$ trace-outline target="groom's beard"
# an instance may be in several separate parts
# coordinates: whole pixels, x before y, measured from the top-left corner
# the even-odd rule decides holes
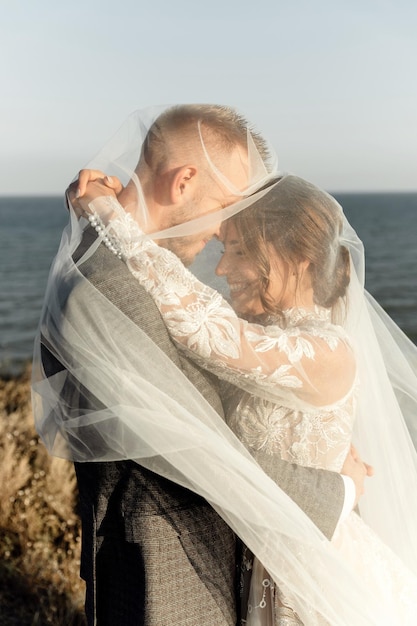
[[[190,266],[194,261],[196,256],[203,250],[205,246],[213,237],[213,234],[211,231],[202,233],[185,237],[180,237],[163,240],[160,240],[159,244],[164,247],[170,250],[178,256],[186,267]]]
[[[190,266],[194,262],[195,258],[204,248],[209,241],[218,233],[220,226],[217,222],[207,230],[194,234],[158,240],[159,245],[170,250],[178,256],[186,267]],[[222,206],[218,200],[209,197],[197,195],[193,200],[186,203],[179,212],[177,211],[173,220],[168,224],[164,225],[164,228],[174,227],[219,210]]]

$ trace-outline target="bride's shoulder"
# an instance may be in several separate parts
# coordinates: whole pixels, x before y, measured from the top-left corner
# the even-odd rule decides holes
[[[317,323],[311,322],[305,329],[314,347],[314,358],[306,359],[303,364],[307,378],[311,380],[312,387],[315,391],[321,403],[329,404],[337,401],[346,396],[354,386],[357,374],[356,357],[350,338],[344,329],[340,326],[322,320]]]

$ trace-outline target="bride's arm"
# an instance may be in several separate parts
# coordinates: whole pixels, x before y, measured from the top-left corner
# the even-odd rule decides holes
[[[325,330],[313,327],[292,327],[288,330],[275,326],[265,327],[240,319],[218,292],[200,282],[181,262],[173,253],[157,245],[143,235],[136,224],[119,210],[120,218],[113,219],[109,225],[114,234],[123,244],[127,265],[132,273],[153,297],[174,340],[193,355],[207,369],[247,390],[280,401],[297,398],[308,403],[318,405],[329,404],[343,397],[350,389],[354,380],[355,366],[352,350],[333,326]],[[100,214],[112,203],[114,215],[118,213],[116,200],[107,197],[90,202],[90,208]]]

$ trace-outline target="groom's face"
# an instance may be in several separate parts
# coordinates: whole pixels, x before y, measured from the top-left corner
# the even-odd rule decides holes
[[[247,153],[242,147],[236,147],[226,165],[223,169],[222,173],[230,184],[223,182],[211,171],[204,182],[197,187],[195,193],[178,207],[174,214],[169,227],[184,223],[199,217],[213,213],[237,201],[240,197],[233,193],[234,189],[243,190],[248,186],[248,176]],[[158,242],[173,251],[186,265],[190,265],[205,246],[213,237],[219,235],[221,223],[220,219],[205,230],[188,236],[171,238]]]

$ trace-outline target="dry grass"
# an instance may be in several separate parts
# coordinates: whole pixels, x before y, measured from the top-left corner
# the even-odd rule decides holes
[[[76,511],[76,485],[73,467],[69,462],[50,457],[39,440],[34,429],[30,401],[30,373],[28,369],[20,378],[0,380],[0,626],[83,626],[85,622],[83,614],[84,586],[79,577],[80,553],[80,532],[79,521]]]

